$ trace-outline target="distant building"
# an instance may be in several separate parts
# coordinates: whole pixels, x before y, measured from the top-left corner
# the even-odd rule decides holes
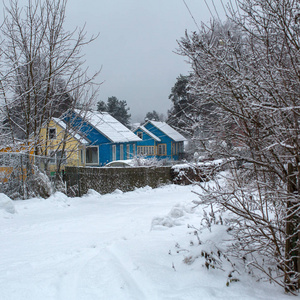
[[[76,109],[72,115],[65,118],[65,122],[71,123],[73,128],[90,143],[82,145],[80,160],[83,166],[102,166],[111,161],[130,159],[136,156],[137,146],[137,142],[141,142],[141,139],[107,112],[90,111],[84,112],[77,110]]]
[[[153,121],[149,120],[143,125],[134,130],[134,133],[143,140],[137,143],[137,155],[140,156],[151,157],[155,157],[159,159],[169,159],[178,160],[183,158],[184,150],[184,142],[187,140],[182,135],[165,122]]]
[[[63,170],[65,166],[83,166],[83,160],[82,162],[81,154],[85,146],[90,144],[90,142],[80,131],[76,131],[69,126],[65,121],[59,118],[52,118],[49,123],[44,123],[40,132],[39,140],[40,153],[45,156],[50,157],[46,161],[45,159],[41,160],[41,164],[40,167],[50,172],[51,175],[54,175],[57,169],[58,164],[60,164],[60,169]]]

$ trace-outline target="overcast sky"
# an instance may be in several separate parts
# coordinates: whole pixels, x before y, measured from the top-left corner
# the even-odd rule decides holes
[[[166,115],[171,106],[171,102],[168,97],[177,77],[181,74],[188,74],[189,67],[184,58],[174,53],[178,46],[177,41],[184,35],[186,28],[189,32],[198,30],[183,0],[68,0],[65,26],[65,30],[73,30],[76,26],[81,27],[86,23],[86,29],[88,36],[100,34],[97,40],[83,49],[86,56],[86,63],[91,72],[102,68],[98,81],[103,83],[100,88],[99,99],[105,101],[111,96],[115,96],[121,100],[126,100],[131,113],[133,122],[142,121],[147,112],[155,110]],[[208,3],[213,15],[216,15],[213,4],[214,1],[220,14],[225,15],[220,0],[185,0],[199,26],[203,22],[209,22],[211,14],[205,3]],[[19,0],[20,4],[26,5],[28,0]],[[3,0],[7,3],[10,0]]]
[[[102,69],[99,80],[104,81],[100,89],[99,100],[106,101],[109,96],[115,96],[121,100],[126,100],[129,107],[133,121],[141,121],[145,116],[147,112],[155,110],[166,115],[167,111],[171,106],[171,102],[168,97],[178,75],[188,73],[189,67],[181,56],[174,53],[177,47],[177,40],[183,36],[186,30],[195,32],[196,26],[185,5],[183,0],[86,0],[69,0],[67,8],[67,26],[82,26],[86,21],[86,29],[89,34],[100,34],[97,40],[84,49],[90,70]],[[185,0],[199,26],[201,21],[208,22],[211,16],[204,0]],[[224,13],[219,0],[217,0],[218,10],[220,14]],[[206,0],[214,14],[212,0]]]

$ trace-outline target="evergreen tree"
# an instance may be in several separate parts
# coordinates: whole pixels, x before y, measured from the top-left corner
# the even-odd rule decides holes
[[[97,111],[104,112],[108,111],[107,110],[107,106],[105,102],[103,101],[99,101],[97,104]]]
[[[193,106],[193,102],[194,100],[193,96],[189,94],[188,90],[189,76],[180,75],[176,80],[176,82],[172,88],[169,98],[172,102],[172,108],[168,112],[168,117],[167,121],[170,125],[174,127],[182,133],[190,136],[194,133],[191,133],[191,124],[193,124],[193,120],[190,120]]]
[[[207,115],[210,115],[214,108],[208,103],[200,108],[198,104],[198,100],[195,94],[191,93],[190,88],[192,77],[191,75],[186,76],[180,75],[171,90],[171,95],[170,93],[169,98],[172,102],[172,108],[168,112],[167,123],[178,130],[187,137],[193,138],[195,135],[199,136],[200,132],[205,132],[202,127],[207,125],[205,120]],[[198,126],[194,126],[196,122]]]
[[[182,108],[185,108],[187,103],[189,102],[190,95],[188,93],[188,88],[189,76],[181,75],[180,73],[179,77],[177,77],[175,85],[172,87],[170,96],[169,97],[173,103],[175,109],[178,113]]]
[[[161,121],[160,117],[156,111],[154,110],[151,112],[149,112],[146,114],[145,121],[150,120],[157,121]]]
[[[131,109],[127,107],[127,102],[124,100],[119,100],[116,96],[112,96],[108,98],[107,103],[103,101],[99,101],[97,104],[97,110],[103,112],[107,112],[115,118],[124,125],[128,127],[130,127],[130,118],[131,116],[128,111]]]

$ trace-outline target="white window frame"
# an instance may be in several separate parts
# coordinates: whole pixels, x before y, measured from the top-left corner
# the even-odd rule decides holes
[[[84,165],[85,163],[85,154],[84,156],[85,153],[83,149],[80,149],[80,159],[81,165]]]
[[[141,139],[143,139],[143,132],[139,131],[138,133],[137,131],[137,136]]]
[[[116,145],[112,145],[112,161],[115,161],[116,159]]]
[[[148,155],[153,156],[154,154],[154,146],[149,146],[148,151]]]
[[[120,144],[120,153],[119,157],[120,155],[120,160],[124,160],[124,145],[122,144]]]
[[[49,161],[49,165],[56,165],[56,155],[54,150],[49,150],[48,153],[49,158],[50,156]]]
[[[137,153],[138,155],[153,156],[154,154],[154,146],[137,146]]]
[[[178,153],[183,153],[184,151],[184,143],[182,142],[181,141],[178,145]]]
[[[162,156],[166,156],[167,154],[167,145],[165,144],[158,144],[158,155]]]
[[[127,144],[126,147],[126,159],[130,159],[130,144]]]
[[[84,155],[85,160],[85,164],[88,165],[99,165],[99,147],[97,146],[87,146],[85,149],[85,157]],[[87,157],[87,150],[92,148],[96,148],[97,150],[97,161],[95,162],[88,162]]]
[[[176,155],[177,154],[176,151],[176,145],[177,143],[172,142],[172,155]]]
[[[48,139],[51,140],[55,140],[57,137],[57,131],[55,127],[49,127],[48,130]],[[54,130],[54,136],[52,132],[51,137],[50,135],[50,131],[53,130]]]
[[[68,151],[64,150],[63,155],[61,157],[62,160],[61,165],[67,165],[67,152]],[[61,150],[57,150],[55,154],[55,160],[57,164],[58,162],[58,153],[63,151]]]

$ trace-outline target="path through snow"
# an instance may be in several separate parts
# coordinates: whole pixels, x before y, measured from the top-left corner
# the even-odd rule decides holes
[[[0,206],[0,300],[85,300],[100,299],[143,300],[170,299],[174,300],[203,299],[292,299],[282,293],[281,289],[265,283],[259,283],[247,276],[241,277],[241,281],[226,287],[226,274],[218,270],[207,271],[200,259],[191,265],[183,263],[185,253],[184,246],[189,243],[191,238],[186,224],[199,225],[202,209],[193,210],[191,203],[197,196],[190,191],[198,188],[190,186],[175,186],[171,185],[155,189],[147,188],[139,189],[133,192],[123,193],[119,191],[108,195],[102,195],[92,192],[81,198],[69,198],[62,194],[57,193],[48,199],[33,199],[13,202],[13,207],[5,199],[6,210]]]

